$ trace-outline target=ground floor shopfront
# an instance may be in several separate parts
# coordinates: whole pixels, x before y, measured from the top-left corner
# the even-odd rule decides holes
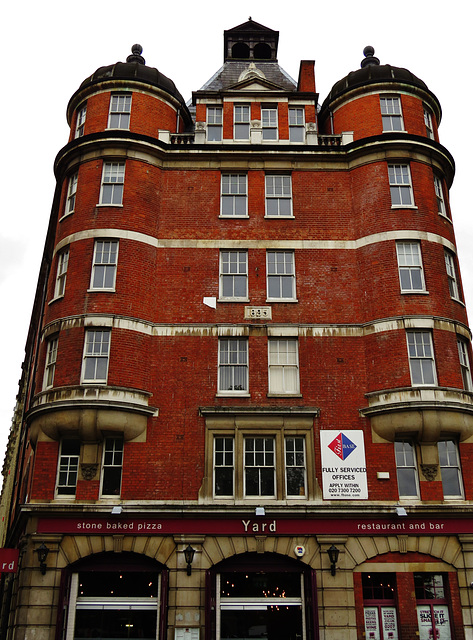
[[[8,640],[76,640],[106,638],[137,640],[228,640],[232,639],[307,640],[431,640],[473,640],[473,522],[466,520],[414,520],[410,518],[358,520],[308,519],[294,520],[260,517],[217,520],[127,517],[110,515],[102,517],[30,518],[22,543],[18,572],[4,579],[4,604],[9,603]],[[334,547],[340,552],[334,564],[327,551]],[[37,550],[43,545],[49,550],[43,561]]]

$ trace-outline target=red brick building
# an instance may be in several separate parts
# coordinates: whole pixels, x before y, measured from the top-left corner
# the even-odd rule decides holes
[[[463,297],[448,195],[454,172],[454,160],[437,138],[442,109],[436,96],[410,71],[381,63],[368,46],[360,68],[339,81],[319,106],[312,61],[301,61],[297,82],[278,65],[278,33],[251,20],[224,33],[224,65],[186,103],[171,80],[146,64],[136,44],[126,62],[100,68],[82,83],[68,104],[69,141],[56,158],[57,185],[28,341],[18,409],[7,458],[14,481],[3,493],[6,547],[20,549],[17,571],[3,575],[3,638],[12,639],[146,638],[198,640],[240,638],[356,640],[473,638],[470,586],[473,582],[472,460],[473,419],[470,333]]]

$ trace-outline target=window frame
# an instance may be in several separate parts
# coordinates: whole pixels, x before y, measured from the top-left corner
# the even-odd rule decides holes
[[[267,293],[267,302],[293,302],[297,301],[296,294],[296,281],[295,258],[295,250],[271,250],[266,250],[266,271]],[[281,273],[277,273],[277,254],[292,255],[291,265],[292,269],[291,272],[285,270]],[[279,280],[279,284],[278,288],[280,292],[281,296],[270,296],[270,286],[272,281],[270,278]],[[292,292],[291,296],[282,296],[284,288],[284,282],[283,278],[291,282],[291,286]],[[276,257],[274,263],[275,271],[270,271],[270,257],[273,253]],[[284,269],[287,268],[286,258],[284,258]]]
[[[394,448],[397,482],[399,499],[409,499],[420,500],[420,488],[418,470],[416,445],[412,440],[400,438],[395,440],[394,444]],[[402,493],[401,488],[408,485],[413,489],[413,493]],[[410,453],[412,457],[412,463],[408,464],[409,461],[406,453]],[[409,472],[404,474],[404,478],[400,482],[400,475],[402,471]],[[402,444],[402,451],[399,449]]]
[[[292,176],[285,174],[265,174],[265,218],[283,218],[285,219],[294,217],[293,210]],[[289,213],[282,213],[280,208],[289,202]],[[272,209],[275,202],[277,207],[277,213],[268,212],[269,209]]]
[[[294,106],[289,105],[288,110],[289,141],[291,143],[305,143],[305,108],[302,106]],[[302,113],[302,121],[300,121],[298,115],[296,117],[291,123],[291,116],[293,112]],[[302,139],[293,139],[300,137]]]
[[[434,187],[436,198],[438,210],[438,214],[447,218],[449,218],[447,211],[446,203],[444,195],[443,186],[441,179],[436,175],[434,173],[433,179],[434,183]]]
[[[396,250],[400,287],[401,294],[410,293],[426,293],[426,288],[424,274],[421,246],[420,241],[401,240],[396,242]],[[420,286],[416,288],[414,285],[415,273],[418,273],[418,278],[420,281]],[[407,273],[410,286],[406,288],[403,284],[406,284],[404,274]],[[415,247],[418,255],[414,256],[413,247]],[[410,251],[405,251],[408,246]],[[400,250],[404,247],[404,252]]]
[[[414,591],[418,629],[416,633],[416,637],[426,637],[428,632],[429,637],[440,638],[440,631],[437,627],[436,617],[436,612],[447,609],[448,615],[448,619],[443,621],[449,626],[445,630],[443,637],[455,637],[452,633],[451,609],[448,597],[449,589],[447,574],[439,572],[414,572],[413,576],[414,580]],[[430,613],[430,620],[426,620],[424,625],[421,625],[421,610],[428,609]],[[420,597],[419,577],[423,582],[422,589],[422,597]],[[431,578],[430,584],[425,580],[426,576]],[[441,592],[442,597],[439,596]]]
[[[90,284],[89,291],[115,291],[118,261],[119,247],[119,240],[115,239],[96,239],[94,243],[94,249],[92,263]],[[99,262],[97,261],[99,245],[107,245],[108,243],[110,246],[115,245],[114,260],[103,261]],[[103,286],[97,286],[96,281],[100,269],[103,270],[102,280],[104,284],[110,276],[108,274],[112,273],[112,283],[110,287]],[[99,255],[103,258],[105,255],[111,257],[114,253],[110,250],[107,252],[102,249]]]
[[[463,387],[465,391],[473,391],[473,384],[470,363],[468,351],[468,341],[460,336],[457,336],[457,346],[458,350],[460,367],[462,376],[463,383]]]
[[[42,390],[46,390],[52,388],[54,385],[55,370],[57,361],[58,339],[58,334],[48,337],[46,347],[45,364],[44,369]]]
[[[132,96],[132,92],[112,92],[110,96],[109,111],[107,129],[122,130],[129,130],[131,117]],[[116,121],[117,125],[112,123]]]
[[[104,161],[103,164],[101,184],[99,203],[100,206],[123,206],[123,201],[125,174],[125,161]],[[110,192],[110,202],[105,201],[105,194]],[[116,192],[119,197],[114,197]],[[116,199],[116,202],[112,201]]]
[[[81,375],[81,384],[107,384],[108,378],[108,373],[110,357],[111,333],[111,329],[107,328],[92,327],[85,330],[82,368]],[[108,335],[108,340],[104,341],[96,342],[94,337],[91,342],[88,337],[100,333],[103,335]],[[95,361],[94,368],[95,373],[93,377],[86,377],[89,364],[93,360]],[[98,365],[100,361],[105,361],[105,376],[97,376],[97,369],[102,365]],[[101,349],[98,352],[93,350],[96,344]],[[89,352],[89,347],[92,347],[92,351]]]
[[[268,396],[300,396],[300,378],[299,355],[299,342],[297,337],[270,337],[268,340]],[[287,388],[285,370],[295,372],[295,384],[293,388]],[[282,384],[281,389],[275,388],[276,383],[275,379],[277,369],[281,369]],[[289,362],[291,353],[295,355],[294,362]],[[280,348],[284,343],[287,350],[283,353]],[[295,345],[294,351],[290,352],[289,345]],[[272,351],[274,344],[278,347],[277,352]],[[285,356],[286,362],[283,361]]]
[[[54,300],[64,297],[65,293],[67,274],[68,267],[70,255],[70,250],[69,245],[57,253],[57,266],[55,284],[53,301]]]
[[[235,337],[219,337],[218,342],[218,369],[217,392],[218,396],[249,396],[249,357],[248,338],[245,336],[237,336]],[[229,369],[231,373],[231,389],[223,389],[225,373]],[[244,381],[241,389],[236,389],[233,387],[241,386],[234,383],[240,378],[238,374],[239,370],[243,373]],[[225,351],[221,347],[232,343],[236,343],[238,348]],[[225,361],[231,359],[232,354],[236,354],[236,362]],[[245,345],[245,349],[240,349],[240,345]],[[240,362],[240,356],[244,358]]]
[[[412,179],[409,164],[403,163],[388,163],[388,177],[391,199],[391,208],[417,208],[415,206]],[[404,202],[405,194],[408,194],[408,198],[409,202]]]
[[[122,436],[107,436],[103,442],[102,459],[100,483],[100,497],[109,497],[114,496],[118,498],[121,496],[123,474],[124,448],[124,440]],[[110,482],[110,479],[106,480],[105,477],[109,470],[113,473],[116,469],[120,469],[119,476],[119,485],[118,492],[108,493],[104,491],[104,485]],[[112,460],[111,462],[107,462],[107,458]]]
[[[251,110],[250,104],[246,104],[234,103],[234,108],[233,137],[235,141],[249,141],[250,139]],[[245,135],[239,135],[241,130]]]
[[[206,138],[207,142],[222,142],[223,136],[223,107],[219,105],[208,105],[206,108],[206,118],[207,136]],[[212,136],[208,135],[212,131]],[[216,133],[218,137],[213,137]]]
[[[450,439],[442,440],[437,443],[439,458],[439,467],[442,481],[443,495],[444,499],[449,500],[453,500],[464,499],[464,489],[463,485],[458,442],[451,438]],[[442,473],[442,470],[453,470],[453,474],[458,488],[458,493],[450,493],[446,492],[447,485],[450,479],[444,476],[448,472]],[[446,450],[442,451],[443,447]]]
[[[219,253],[219,301],[246,302],[248,301],[248,250],[230,250],[222,249]],[[235,278],[244,279],[245,287],[244,295],[225,295],[227,287],[225,282],[231,280],[233,294],[235,293]],[[240,257],[245,256],[244,265],[244,273],[238,270],[242,264]],[[229,259],[228,262],[224,259],[227,254],[229,258],[236,255],[236,262]],[[236,265],[237,271],[233,271],[231,271],[232,265]],[[228,271],[224,270],[228,267]]]
[[[456,300],[454,301],[462,302],[462,298],[459,285],[457,273],[456,262],[454,253],[444,247],[445,266],[446,268],[447,279],[449,292],[451,299]]]
[[[235,218],[248,218],[248,175],[245,173],[240,173],[222,172],[221,177],[220,217],[232,219]],[[240,207],[236,204],[240,202],[244,202],[244,213],[236,212]],[[227,203],[231,203],[232,213],[226,213]]]
[[[77,482],[79,478],[80,454],[81,443],[79,439],[75,438],[62,438],[60,442],[57,469],[55,489],[55,497],[62,499],[66,498],[75,499],[77,487]],[[77,447],[77,452],[68,452],[64,453],[64,446],[66,442],[69,447],[74,443]],[[60,485],[60,480],[64,473],[66,477],[66,482]],[[65,488],[74,489],[73,491],[61,490]]]
[[[261,105],[261,115],[262,137],[263,142],[276,142],[279,140],[278,119],[278,109],[277,105],[273,105],[269,106]]]
[[[285,416],[261,415],[249,417],[248,415],[229,415],[227,411],[224,415],[212,415],[206,426],[206,476],[209,482],[204,484],[205,499],[236,503],[242,501],[253,503],[267,498],[271,501],[297,501],[315,499],[316,490],[315,453],[313,426],[313,416]],[[272,498],[265,495],[245,495],[244,472],[245,438],[270,438],[274,440],[275,462],[275,489]],[[287,442],[292,439],[303,439],[303,461],[304,469],[303,476],[304,488],[297,495],[288,493],[288,484],[292,481],[287,477],[296,466],[300,469],[301,465],[289,465]],[[232,441],[232,464],[215,466],[215,442],[222,438]],[[232,493],[217,493],[216,488],[216,468],[231,469],[228,473],[232,480]]]
[[[392,132],[401,132],[405,131],[404,126],[401,97],[396,95],[380,95],[380,108],[382,119],[383,133]],[[396,128],[395,123],[400,126]]]
[[[78,183],[78,171],[77,171],[69,177],[67,190],[66,203],[63,217],[74,213],[75,209],[76,200]]]
[[[86,119],[87,109],[87,103],[83,103],[77,110],[76,124],[75,135],[75,139],[83,137],[84,133]]]
[[[431,111],[424,104],[423,110],[424,118],[424,122],[426,129],[426,134],[428,138],[433,140],[435,139],[435,135],[433,125],[433,119]]]
[[[438,386],[437,378],[434,349],[432,332],[429,330],[414,329],[406,331],[407,348],[411,378],[411,386],[420,387]],[[430,367],[432,382],[425,382],[427,370],[425,363],[430,363]],[[418,336],[421,336],[421,342],[419,342]],[[420,374],[418,381],[415,377]],[[430,350],[430,355],[425,353]],[[414,340],[411,339],[415,336]]]

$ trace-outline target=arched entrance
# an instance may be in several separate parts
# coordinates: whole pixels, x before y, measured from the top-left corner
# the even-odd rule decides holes
[[[272,640],[309,640],[316,639],[315,572],[302,563],[277,554],[266,554],[249,553],[235,556],[220,563],[208,571],[207,580],[207,619],[212,623],[206,626],[206,639],[227,640],[238,638],[245,638]]]
[[[107,638],[134,640],[153,640],[165,638],[168,572],[164,566],[154,560],[138,554],[128,553],[100,553],[83,559],[66,568],[63,573],[62,587],[64,608],[60,614],[57,637],[66,640],[91,640]]]

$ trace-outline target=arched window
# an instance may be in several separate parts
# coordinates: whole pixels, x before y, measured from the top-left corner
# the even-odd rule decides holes
[[[312,595],[315,591],[315,572],[304,564],[276,554],[263,554],[249,553],[233,557],[216,565],[207,573],[207,609],[206,639],[227,640],[231,638],[264,638],[268,640],[305,640],[316,637],[314,633],[316,618],[315,607],[312,603]]]
[[[110,638],[132,640],[153,640],[165,638],[167,586],[167,569],[157,561],[132,553],[100,553],[81,560],[66,569],[63,582],[65,594],[61,601],[65,603],[62,613],[63,621],[57,627],[65,629],[64,640],[90,640]]]
[[[232,50],[232,58],[239,58],[248,59],[250,56],[250,51],[248,45],[242,42],[238,42],[233,45]]]
[[[254,59],[263,60],[267,60],[271,59],[271,48],[268,44],[264,43],[257,43],[254,48]]]

